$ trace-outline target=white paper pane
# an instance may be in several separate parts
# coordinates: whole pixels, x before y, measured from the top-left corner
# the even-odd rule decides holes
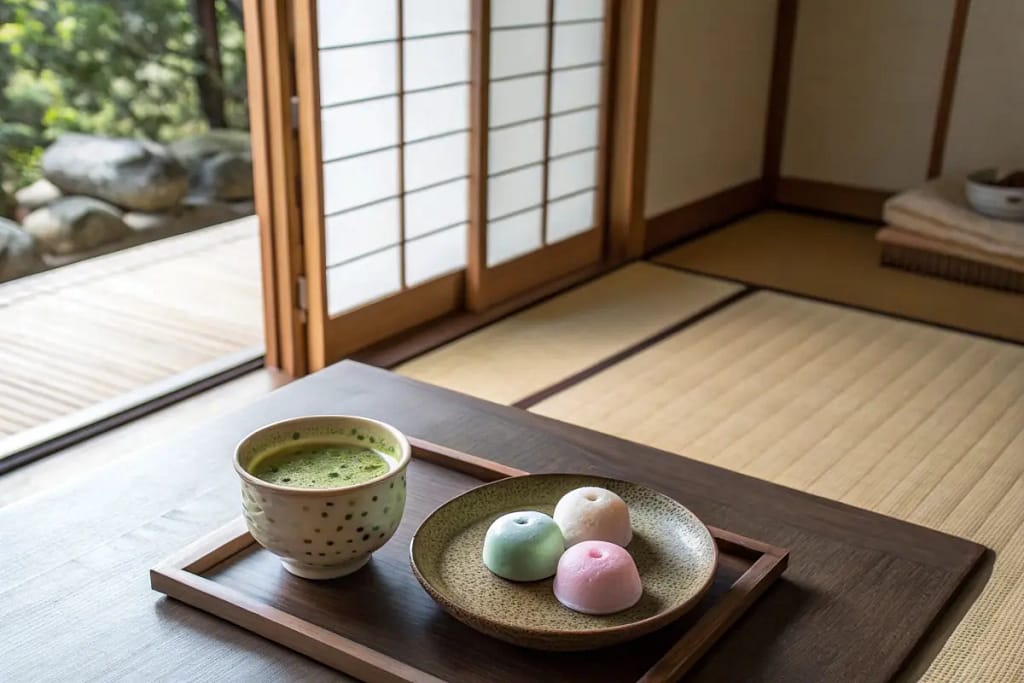
[[[401,287],[401,281],[399,263],[400,254],[398,246],[362,258],[353,262],[328,269],[326,275],[328,313],[332,315],[354,308],[399,291]]]
[[[599,118],[597,108],[574,113],[551,117],[550,122],[549,145],[549,156],[553,156],[597,146],[598,142],[598,128]]]
[[[586,231],[595,226],[593,212],[595,197],[595,193],[591,191],[561,200],[548,203],[547,226],[547,243],[551,244],[568,238]]]
[[[524,120],[545,116],[545,100],[546,76],[539,75],[491,83],[489,93],[489,126],[499,126]]]
[[[461,133],[406,145],[404,162],[405,178],[405,190],[409,191],[442,181],[454,179],[468,174],[468,133]]]
[[[552,199],[586,188],[594,187],[596,178],[596,152],[592,151],[561,158],[549,162],[548,169],[548,197]]]
[[[489,179],[487,188],[488,219],[496,219],[516,211],[539,205],[543,198],[543,184],[542,165],[533,167],[495,177]]]
[[[552,113],[588,106],[596,106],[600,104],[601,66],[591,67],[552,73],[551,108]]]
[[[564,21],[588,19],[598,19],[603,16],[604,4],[604,0],[554,0],[555,4],[554,9],[554,21]]]
[[[488,138],[488,171],[491,175],[511,168],[541,161],[544,156],[544,121],[536,121],[489,132]]]
[[[491,0],[490,19],[492,27],[503,27],[547,23],[548,0]]]
[[[487,228],[487,266],[494,266],[539,249],[542,245],[542,211],[538,209],[488,223]]]
[[[323,178],[324,188],[324,212],[330,214],[352,207],[397,195],[398,191],[398,153],[396,148],[349,159],[324,164]]]
[[[397,43],[386,44],[330,50],[320,53],[320,94],[322,106],[379,96],[397,93]]]
[[[412,286],[451,272],[463,269],[466,265],[468,224],[464,224],[406,243],[405,248],[406,282],[407,286]]]
[[[458,35],[405,41],[403,46],[404,86],[405,90],[412,90],[459,82],[469,81],[469,35]]]
[[[328,266],[398,243],[400,238],[399,221],[399,199],[394,199],[325,218],[326,262]]]
[[[406,37],[456,31],[468,31],[470,27],[470,0],[403,0],[403,32]]]
[[[552,60],[552,68],[558,68],[602,61],[603,29],[602,22],[580,24],[560,25],[554,26],[554,42]]]
[[[464,130],[468,128],[469,87],[465,84],[441,89],[409,94],[404,97],[404,132],[406,141],[459,130]]]
[[[391,97],[329,108],[321,110],[322,128],[321,133],[323,159],[328,160],[390,146],[396,145],[398,136],[398,97]]]
[[[391,39],[397,38],[397,0],[323,0],[317,2],[318,18],[318,40],[320,48]]]
[[[495,31],[491,33],[490,46],[490,78],[502,78],[519,74],[544,71],[547,67],[547,28],[542,28]]]
[[[463,179],[405,195],[405,232],[407,240],[435,229],[468,219],[468,179]]]

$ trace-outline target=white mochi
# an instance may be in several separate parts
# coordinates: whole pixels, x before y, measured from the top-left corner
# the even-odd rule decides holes
[[[560,499],[554,511],[553,518],[562,531],[566,547],[585,541],[605,541],[624,547],[632,540],[632,533],[629,509],[625,502],[615,493],[599,487],[582,487],[569,492]]]

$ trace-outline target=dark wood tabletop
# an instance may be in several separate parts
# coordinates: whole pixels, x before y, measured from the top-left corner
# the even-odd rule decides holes
[[[571,471],[602,474],[646,483],[682,501],[707,523],[791,549],[788,571],[691,672],[690,679],[705,681],[883,681],[897,673],[985,551],[977,544],[633,443],[409,380],[368,366],[346,361],[286,386],[241,411],[218,417],[195,429],[183,424],[181,437],[167,443],[139,444],[139,452],[80,482],[0,510],[0,680],[336,680],[339,674],[284,648],[150,590],[148,570],[165,557],[240,514],[239,489],[230,461],[235,443],[246,433],[271,421],[299,415],[333,413],[360,414],[388,421],[409,434],[533,472]]]

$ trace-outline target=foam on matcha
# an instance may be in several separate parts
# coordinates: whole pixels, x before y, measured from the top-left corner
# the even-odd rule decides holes
[[[362,446],[332,444],[302,443],[270,452],[257,458],[248,469],[252,475],[266,482],[278,485],[303,488],[334,488],[360,484],[384,475],[390,468],[388,459],[372,449]]]

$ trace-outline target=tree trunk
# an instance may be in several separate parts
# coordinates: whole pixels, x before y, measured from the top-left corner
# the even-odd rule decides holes
[[[192,0],[193,14],[198,31],[196,46],[196,54],[200,68],[196,76],[196,83],[204,116],[210,128],[226,128],[224,81],[220,52],[218,27],[215,0]]]

